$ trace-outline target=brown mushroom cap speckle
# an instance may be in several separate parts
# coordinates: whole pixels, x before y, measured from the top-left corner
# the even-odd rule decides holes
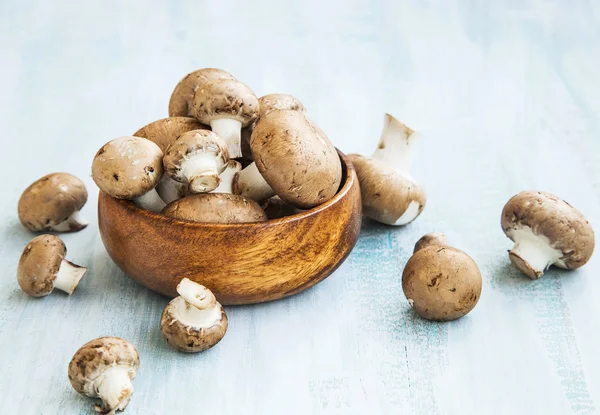
[[[273,110],[259,120],[252,134],[251,145],[256,165],[261,174],[279,197],[288,203],[302,209],[308,209],[326,202],[336,194],[340,186],[342,171],[339,156],[335,148],[321,129],[313,123],[301,112],[289,110]]]
[[[18,207],[19,218],[22,224],[31,231],[50,231],[57,225],[68,220],[72,214],[82,209],[87,201],[88,194],[84,184],[79,178],[67,173],[52,173],[41,178],[33,183],[24,191],[19,200]],[[70,227],[66,231],[78,231],[86,227],[87,223],[69,222]]]
[[[178,116],[176,117],[165,118],[153,122],[141,128],[133,134],[134,136],[149,139],[158,145],[163,152],[165,152],[168,146],[184,133],[193,130],[210,129],[210,127],[199,123],[196,119],[189,117]]]
[[[531,229],[535,235],[547,237],[551,247],[561,252],[562,255],[554,265],[568,269],[579,268],[589,261],[593,253],[595,245],[595,235],[592,227],[582,213],[565,201],[550,193],[538,191],[524,191],[510,199],[503,209],[501,221],[502,228],[506,235],[514,241],[513,236],[514,231],[520,228],[526,227]]]
[[[194,96],[192,112],[194,116],[201,122],[205,124],[210,124],[213,120],[221,118],[233,118],[240,122],[244,128],[257,118],[257,113],[259,106],[257,97],[249,87],[238,81],[230,79],[218,79],[216,80],[207,82],[201,85]]]
[[[18,267],[17,278],[19,285],[23,291],[29,295],[36,297],[43,297],[53,292],[56,275],[66,254],[66,246],[60,238],[52,235],[40,235],[33,239],[25,248],[21,256]]]
[[[351,153],[349,157],[355,168],[360,184],[364,215],[385,224],[394,225],[399,224],[398,220],[407,212],[412,202],[417,204],[416,211],[408,219],[413,220],[420,215],[426,204],[427,199],[423,188],[414,182],[410,177],[378,160]]]
[[[259,98],[259,117],[262,117],[274,110],[281,109],[298,111],[305,114],[305,108],[301,102],[297,99],[291,95],[285,94],[277,94],[270,94],[263,96]]]
[[[136,349],[130,342],[118,337],[102,337],[93,340],[82,346],[75,354],[69,363],[68,372],[69,381],[74,389],[79,393],[93,398],[98,396],[96,390],[94,390],[94,381],[103,374],[105,370],[111,367],[119,365],[127,367],[130,379],[134,379],[140,364],[139,354]]]
[[[128,136],[118,138],[107,143],[97,152],[92,165],[92,173],[93,179],[100,189],[112,197],[123,199],[133,199],[142,195],[153,189],[163,176],[163,153],[153,141],[139,137]]]
[[[191,116],[191,107],[194,96],[198,88],[204,83],[218,79],[236,79],[230,74],[223,70],[215,68],[204,68],[187,74],[176,86],[171,96],[169,104],[169,117],[182,116]]]
[[[462,251],[452,247],[432,245],[417,251],[409,260],[402,275],[402,287],[405,295],[418,315],[428,320],[445,321],[457,319],[469,313],[475,306],[480,298],[482,286],[482,280],[480,272],[472,258]]]
[[[199,327],[189,326],[182,322],[179,318],[177,310],[183,307],[190,307],[190,305],[186,305],[183,297],[175,297],[167,306],[163,312],[160,323],[162,335],[171,346],[182,352],[197,352],[206,350],[214,346],[223,338],[228,326],[228,318],[221,304],[216,303],[220,316],[211,327]]]
[[[161,213],[167,216],[179,219],[197,222],[214,223],[237,223],[262,222],[267,220],[265,213],[255,201],[237,195],[222,193],[209,193],[192,195],[175,201],[166,206]]]

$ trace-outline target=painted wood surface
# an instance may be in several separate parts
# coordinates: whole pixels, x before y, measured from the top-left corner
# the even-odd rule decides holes
[[[4,414],[92,413],[92,403],[73,392],[67,380],[67,362],[80,345],[100,335],[122,336],[138,346],[142,365],[135,383],[136,392],[126,413],[150,415],[198,412],[218,414],[352,414],[356,413],[473,414],[592,414],[600,409],[600,254],[581,270],[569,273],[553,270],[536,283],[522,277],[510,264],[505,251],[511,246],[500,229],[500,212],[508,197],[527,188],[554,192],[581,209],[600,232],[600,3],[592,0],[457,1],[237,2],[87,1],[3,0],[0,5],[0,123],[2,127],[0,229],[0,405]],[[228,307],[229,332],[217,348],[199,355],[182,355],[169,348],[160,336],[158,321],[167,299],[147,290],[123,275],[109,259],[97,233],[95,188],[89,175],[92,156],[103,143],[166,115],[170,91],[186,72],[204,66],[224,67],[259,93],[288,92],[302,100],[310,114],[342,151],[370,153],[378,141],[384,111],[390,112],[424,135],[414,174],[428,189],[428,207],[416,223],[399,230],[364,221],[360,241],[347,261],[334,275],[310,290],[285,300],[254,306]],[[68,171],[83,178],[92,194],[83,212],[93,223],[83,232],[64,236],[71,260],[89,267],[89,272],[72,298],[58,293],[44,299],[29,298],[19,290],[15,276],[19,254],[32,235],[19,225],[15,209],[20,192],[32,181],[52,171]],[[485,278],[481,302],[468,317],[453,323],[433,324],[415,318],[401,293],[400,274],[417,238],[429,231],[442,231],[477,261]]]

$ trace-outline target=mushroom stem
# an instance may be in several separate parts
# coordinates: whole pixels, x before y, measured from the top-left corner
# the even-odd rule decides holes
[[[76,211],[64,221],[59,223],[55,225],[50,228],[52,231],[61,232],[75,231],[80,230],[86,227],[90,223],[83,218],[80,211]]]
[[[227,144],[230,158],[238,158],[242,157],[241,146],[241,133],[242,123],[236,119],[228,118],[213,119],[210,124],[213,132],[214,132],[224,139]]]
[[[177,285],[177,291],[180,295],[181,301],[175,302],[177,319],[187,325],[199,328],[212,326],[214,322],[219,320],[220,309],[217,305],[216,299],[212,293],[203,286],[185,278]]]
[[[156,188],[156,190],[162,200],[167,204],[171,203],[173,201],[181,198],[186,196],[188,192],[187,191],[188,185],[183,183],[178,182],[165,174],[159,183]]]
[[[151,189],[151,190],[141,196],[138,197],[133,200],[135,204],[144,209],[157,213],[161,211],[167,204],[161,199],[159,195],[155,189]]]
[[[399,121],[391,115],[386,113],[384,120],[384,125],[378,146],[372,157],[381,161],[386,164],[407,174],[409,174],[412,167],[415,145],[420,136],[411,129]]]
[[[96,385],[98,391],[98,395],[103,402],[102,406],[97,405],[95,408],[97,412],[104,414],[113,414],[117,411],[121,411],[125,409],[133,393],[133,387],[129,373],[129,367],[121,365],[117,365],[109,368],[106,370]]]
[[[266,200],[271,197],[275,196],[275,192],[263,177],[257,167],[255,162],[253,162],[240,172],[238,174],[233,181],[233,190],[235,194],[238,194],[250,199],[258,201]]]
[[[183,164],[182,175],[189,181],[189,188],[192,193],[204,193],[212,191],[219,185],[221,180],[219,177],[219,167],[214,154],[208,153],[203,153],[199,152],[190,156]]]
[[[548,240],[543,236],[534,234],[530,227],[516,230],[512,233],[515,243],[514,247],[509,253],[510,260],[525,274],[532,279],[536,279],[543,275],[544,271],[551,265],[557,262],[561,256],[561,252],[553,248]]]
[[[79,283],[81,279],[86,272],[88,268],[74,264],[67,260],[63,259],[54,281],[54,287],[66,292],[68,295],[72,295]]]
[[[242,168],[240,163],[234,160],[230,160],[225,170],[220,174],[220,178],[221,182],[217,188],[212,191],[214,193],[226,193],[233,194],[233,181],[236,175],[241,172]]]
[[[413,200],[410,203],[408,207],[401,217],[397,219],[393,226],[402,226],[412,222],[414,220],[420,215],[422,209],[422,205],[418,202]]]

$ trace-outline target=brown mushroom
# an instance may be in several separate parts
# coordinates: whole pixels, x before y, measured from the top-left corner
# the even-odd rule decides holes
[[[158,212],[166,205],[154,189],[163,176],[163,153],[157,144],[147,139],[130,136],[125,136],[113,140],[104,145],[96,154],[92,164],[92,176],[94,181],[103,192],[114,198],[132,200],[141,207],[154,212]]]
[[[167,175],[178,182],[189,183],[189,193],[204,193],[212,191],[218,187],[221,180],[219,176],[226,168],[229,157],[227,145],[218,135],[211,131],[205,130],[193,130],[183,134],[176,140],[170,144],[165,153],[163,160],[164,169]]]
[[[510,199],[503,209],[501,223],[504,233],[515,243],[513,248],[509,252],[509,258],[518,269],[530,278],[536,279],[543,275],[544,271],[552,265],[566,269],[576,269],[587,263],[593,254],[595,243],[595,235],[592,227],[582,213],[568,203],[553,194],[537,191],[524,191]]]
[[[17,278],[20,287],[27,294],[34,297],[43,297],[48,295],[56,288],[72,295],[88,268],[71,263],[65,259],[67,250],[63,241],[58,237],[51,235],[40,235],[29,242],[22,254],[18,265]]]
[[[390,115],[386,113],[383,132],[377,149],[372,158],[365,157],[361,155],[354,154],[348,155],[355,168],[360,185],[364,215],[384,224],[396,226],[406,225],[416,219],[422,212],[426,204],[426,195],[423,189],[409,174],[412,164],[415,143],[420,136],[409,128]]]
[[[89,224],[80,216],[80,211],[87,201],[88,195],[85,185],[79,178],[67,173],[52,173],[41,178],[27,187],[19,199],[18,208],[18,213],[21,223],[28,229],[35,232],[44,231],[67,232],[75,232],[83,229]]]
[[[118,337],[101,337],[85,344],[75,353],[68,366],[68,378],[73,388],[79,393],[88,397],[97,398],[102,401],[102,405],[95,405],[97,413],[113,415],[117,411],[123,411],[128,404],[134,391],[131,381],[135,378],[140,364],[139,354],[136,349],[130,342]]]
[[[216,345],[224,336],[228,327],[228,318],[221,304],[217,302],[213,293],[207,288],[184,277],[177,287],[178,297],[169,302],[162,315],[160,325],[162,335],[171,346],[182,352],[198,352],[206,350]]]
[[[182,116],[192,116],[191,108],[194,96],[199,87],[203,84],[209,81],[213,81],[219,79],[235,79],[232,75],[222,69],[212,68],[206,68],[194,71],[186,75],[176,86],[171,96],[169,104],[169,117]]]
[[[424,319],[439,321],[447,321],[459,318],[470,312],[475,306],[480,298],[482,286],[482,278],[478,267],[471,257],[462,251],[447,245],[443,237],[438,234],[430,234],[423,237],[415,246],[415,252],[406,265],[402,277],[402,287],[405,295],[415,312]]]
[[[210,124],[212,130],[224,139],[227,144],[231,158],[238,158],[242,156],[241,149],[241,129],[249,125],[256,119],[259,106],[257,97],[251,89],[244,84],[235,80],[223,78],[201,84],[194,96],[192,113],[199,121],[205,124]]]
[[[266,95],[259,98],[259,118],[264,116],[274,110],[291,110],[298,111],[302,113],[306,112],[305,108],[300,101],[291,95],[276,93]]]
[[[195,194],[172,202],[163,209],[162,214],[173,218],[197,222],[214,223],[237,223],[262,222],[267,220],[265,213],[256,202],[237,195],[222,193],[209,193],[207,194]]]

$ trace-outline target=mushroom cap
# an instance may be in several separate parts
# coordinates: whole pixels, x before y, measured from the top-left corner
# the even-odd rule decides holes
[[[176,86],[171,96],[169,104],[169,117],[182,116],[191,116],[191,107],[194,95],[199,86],[209,81],[220,79],[235,79],[231,74],[221,69],[213,68],[206,68],[194,71],[186,75]]]
[[[265,213],[255,201],[247,199],[242,196],[223,193],[211,193],[207,194],[197,194],[173,201],[163,209],[162,214],[173,218],[197,222],[214,223],[237,223],[262,222],[267,220]]]
[[[157,144],[164,153],[168,146],[184,133],[192,130],[209,129],[211,127],[199,123],[196,119],[189,117],[176,117],[164,118],[153,122],[141,128],[133,134],[135,136],[145,138],[150,140]]]
[[[62,262],[66,254],[66,247],[63,241],[59,238],[53,235],[44,234],[37,237],[30,241],[24,249],[19,261],[17,273],[17,278],[19,285],[24,292],[33,297],[42,297],[50,294],[54,288],[54,282]]]
[[[257,118],[259,105],[257,97],[251,89],[243,83],[236,80],[222,78],[213,81],[209,81],[201,85],[194,96],[192,111],[194,116],[201,122],[205,124],[209,124],[214,120],[222,118],[231,118],[240,122],[244,128],[251,123]]]
[[[180,182],[186,181],[182,171],[184,163],[191,157],[199,153],[209,154],[213,154],[215,158],[219,160],[224,169],[229,159],[229,154],[226,142],[220,136],[213,132],[208,130],[192,130],[181,135],[178,139],[171,143],[167,149],[163,158],[163,164],[165,173],[174,179]]]
[[[131,380],[135,378],[140,362],[138,351],[130,342],[118,337],[102,337],[93,340],[83,345],[74,355],[69,363],[68,372],[68,378],[73,388],[79,393],[93,398],[98,396],[94,386],[94,381],[103,374],[105,370],[111,367],[119,365],[128,367],[128,375]]]
[[[169,302],[162,314],[160,324],[162,335],[171,346],[182,352],[197,352],[209,349],[218,343],[224,336],[228,327],[228,318],[221,304],[215,303],[219,311],[220,318],[216,320],[212,326],[208,327],[195,327],[184,323],[179,318],[177,310],[187,306],[183,297],[179,296]]]
[[[306,113],[305,108],[301,102],[297,99],[291,95],[287,94],[282,94],[276,93],[266,95],[259,98],[259,117],[262,117],[274,110],[281,109],[298,111],[302,113]]]
[[[112,197],[122,199],[131,199],[141,196],[155,187],[163,176],[163,153],[157,144],[145,138],[125,136],[113,140],[107,143],[97,152],[92,165],[92,176],[94,181],[101,190]]]
[[[409,260],[403,272],[402,279],[402,287],[405,295],[418,315],[428,320],[445,321],[457,319],[469,313],[476,305],[480,297],[482,286],[482,279],[481,274],[476,264],[471,257],[462,251],[453,247],[432,245],[417,251]]]
[[[52,173],[41,178],[33,183],[24,190],[18,202],[18,215],[23,226],[32,231],[48,231],[60,223],[65,221],[75,212],[81,210],[87,201],[88,195],[85,185],[79,178],[67,173]],[[74,222],[69,231],[79,231],[88,225],[82,224],[76,226]]]
[[[581,212],[562,199],[548,192],[534,191],[524,191],[511,198],[504,207],[502,214],[501,223],[504,233],[512,240],[516,242],[513,238],[514,231],[526,227],[530,228],[535,235],[540,235],[547,238],[552,248],[562,252],[562,256],[555,265],[568,269],[579,268],[589,261],[593,253],[595,245],[595,235],[591,225]]]
[[[416,207],[409,219],[413,220],[421,214],[426,204],[427,198],[423,188],[413,181],[410,177],[378,160],[354,154],[348,156],[355,168],[360,185],[363,208],[363,214],[379,222],[390,225],[396,225],[412,205]]]
[[[448,246],[447,241],[446,235],[442,233],[428,233],[418,240],[414,248],[413,254],[420,250],[425,248],[429,246],[436,246],[440,247],[444,246]]]
[[[313,123],[301,112],[290,110],[273,110],[259,120],[251,136],[251,146],[257,168],[265,180],[282,200],[301,209],[308,209],[319,205],[331,199],[337,192],[341,182],[342,172],[340,158],[335,148],[321,129]]]

